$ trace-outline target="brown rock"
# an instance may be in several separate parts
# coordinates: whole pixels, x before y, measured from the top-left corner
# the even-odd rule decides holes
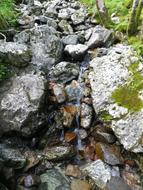
[[[96,126],[96,128],[92,131],[92,135],[95,139],[97,141],[111,144],[115,142],[116,140],[116,138],[110,128],[100,125]]]
[[[115,145],[109,145],[102,143],[97,143],[96,146],[96,154],[98,158],[111,165],[118,165],[122,164],[122,157],[120,153],[120,147],[119,147]]]
[[[65,141],[67,142],[71,142],[75,140],[77,135],[76,134],[75,132],[66,132],[65,135]]]
[[[122,176],[126,183],[130,186],[132,190],[142,190],[141,184],[141,180],[139,175],[128,166],[125,166],[127,167],[123,170],[122,175]]]
[[[73,165],[69,164],[66,169],[65,174],[68,176],[77,177],[78,179],[81,175],[81,172],[78,166],[77,165]]]
[[[91,190],[91,188],[88,182],[87,181],[77,180],[72,180],[71,185],[71,190]]]

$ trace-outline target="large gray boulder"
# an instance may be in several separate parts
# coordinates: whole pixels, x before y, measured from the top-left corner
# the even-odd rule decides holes
[[[11,64],[18,67],[23,67],[28,65],[31,60],[31,52],[26,45],[15,42],[1,42],[0,45],[0,63],[4,63]]]
[[[42,25],[40,26],[34,27],[34,28],[23,31],[17,35],[15,37],[15,41],[17,41],[23,43],[29,43],[30,48],[32,52],[32,62],[36,69],[37,67],[38,71],[39,69],[46,73],[55,63],[59,62],[62,56],[63,48],[63,43],[62,43],[58,33],[53,27],[46,25]]]
[[[24,75],[13,77],[11,80],[11,84],[8,88],[7,90],[2,87],[3,91],[1,91],[0,98],[0,129],[1,133],[5,132],[9,132],[9,133],[13,131],[19,132],[23,135],[30,135],[36,131],[38,127],[42,124],[42,122],[40,118],[41,110],[44,99],[45,93],[45,79],[39,74],[24,74]]]
[[[105,121],[111,121],[111,127],[119,140],[124,147],[124,148],[130,151],[137,152],[143,152],[143,143],[142,139],[143,133],[143,65],[140,61],[136,54],[130,46],[120,45],[120,44],[109,49],[107,55],[93,59],[90,63],[91,69],[92,69],[89,75],[90,82],[92,90],[92,94],[93,104],[95,110],[101,117]]]

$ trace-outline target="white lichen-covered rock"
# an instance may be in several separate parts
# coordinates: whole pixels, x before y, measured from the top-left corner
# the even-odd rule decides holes
[[[83,170],[88,176],[95,184],[96,185],[100,188],[102,188],[106,187],[107,182],[111,179],[111,171],[109,167],[110,166],[107,166],[99,159],[95,161],[91,163],[90,163],[86,166],[85,167]]]
[[[41,126],[42,122],[42,120],[40,116],[40,111],[44,102],[45,90],[45,78],[38,74],[26,74],[19,76],[13,77],[11,81],[11,85],[9,85],[8,89],[3,90],[0,95],[0,129],[1,133],[15,131],[20,133],[25,136],[31,135],[33,133]]]
[[[126,86],[133,85],[138,85],[138,81],[133,81],[137,79],[133,76],[135,71],[139,75],[141,79],[139,80],[142,85],[142,71],[143,65],[140,61],[131,47],[119,44],[109,49],[107,55],[93,59],[90,63],[92,69],[89,75],[90,82],[92,90],[93,105],[95,110],[98,114],[104,114],[111,122],[111,126],[115,134],[123,145],[125,149],[135,152],[143,152],[143,143],[142,139],[143,133],[143,108],[139,107],[136,111],[134,108],[129,109],[128,105],[130,102],[125,101],[137,101],[133,99],[141,98],[137,104],[139,104],[143,99],[143,97],[141,91],[135,91],[139,97],[132,97],[130,93],[125,92],[126,94],[124,95],[124,89],[122,93],[118,95],[118,100],[122,95],[122,102],[126,105],[122,105],[119,100],[119,103],[113,98],[113,94],[116,90],[125,85],[125,89],[126,91]],[[130,68],[132,64],[134,69],[131,72]],[[131,106],[136,106],[136,103],[131,103]],[[129,100],[128,100],[127,96],[130,96]],[[133,86],[134,89],[137,86]]]
[[[87,52],[88,48],[88,46],[81,44],[77,44],[75,45],[67,45],[64,50],[66,54],[70,56],[71,58],[76,59],[81,59],[83,55]]]
[[[16,42],[1,42],[0,45],[0,61],[3,63],[11,64],[18,67],[23,67],[28,65],[31,59],[31,52],[28,48],[27,45],[18,43]]]

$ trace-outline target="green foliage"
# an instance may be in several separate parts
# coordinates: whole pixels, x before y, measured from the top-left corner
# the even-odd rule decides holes
[[[138,36],[131,36],[133,37],[129,37],[128,40],[129,44],[133,46],[133,47],[136,51],[138,54],[138,55],[142,55],[143,57],[143,38],[141,38]]]
[[[143,107],[143,102],[141,98],[139,96],[140,91],[143,90],[143,76],[138,69],[139,63],[133,63],[135,64],[131,64],[130,68],[129,66],[129,71],[131,72],[131,76],[128,80],[127,83],[122,86],[119,86],[112,94],[112,99],[120,106],[122,106],[126,108],[131,112],[135,112],[140,111]]]
[[[14,0],[0,0],[0,29],[4,29],[10,27],[8,26],[12,26],[16,24],[16,22],[17,14],[15,10],[14,12]]]
[[[83,4],[87,5],[89,13],[91,13],[92,14],[93,12],[93,15],[96,10],[96,5],[95,1],[97,0],[80,0]]]
[[[3,64],[0,63],[0,81],[1,81],[7,78],[9,74],[7,67]]]
[[[100,116],[102,119],[103,120],[107,122],[109,122],[114,118],[106,111],[102,111],[100,115]]]

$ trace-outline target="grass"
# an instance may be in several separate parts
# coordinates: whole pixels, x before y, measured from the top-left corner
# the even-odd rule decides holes
[[[0,0],[0,29],[6,29],[11,26],[13,26],[16,24],[17,14],[15,10],[14,12],[14,0]]]

